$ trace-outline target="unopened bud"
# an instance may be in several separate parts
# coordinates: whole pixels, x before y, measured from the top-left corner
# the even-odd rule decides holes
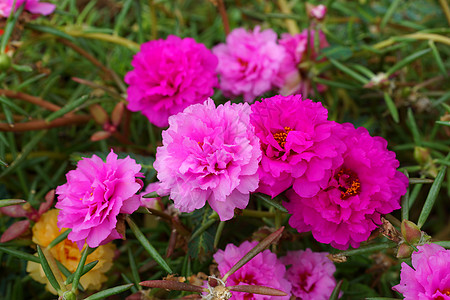
[[[431,160],[430,151],[428,148],[421,147],[417,147],[417,145],[414,149],[414,157],[417,162],[421,165],[425,165],[426,164]]]
[[[12,65],[12,61],[10,57],[5,53],[1,54],[0,55],[0,71],[4,71],[8,70],[11,66]]]
[[[94,119],[94,120],[97,124],[102,125],[109,121],[109,117],[106,111],[100,105],[96,104],[89,106],[90,113]]]
[[[410,244],[413,245],[417,244],[420,240],[422,235],[422,233],[418,226],[412,222],[404,219],[401,224],[401,229],[402,235],[405,241]]]
[[[64,291],[63,298],[65,300],[76,300],[76,295],[71,291],[66,291],[65,293]]]
[[[312,5],[308,3],[307,2],[306,8],[307,6],[308,15],[312,18],[314,18],[320,21],[324,19],[325,16],[327,11],[327,7],[325,5],[321,4],[317,6]]]
[[[397,251],[397,258],[409,258],[411,255],[413,251],[413,249],[410,245],[403,243],[404,244],[400,244]]]

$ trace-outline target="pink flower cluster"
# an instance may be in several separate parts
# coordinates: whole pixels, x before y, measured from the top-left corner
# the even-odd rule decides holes
[[[24,5],[24,9],[32,13],[37,14],[47,15],[53,12],[56,6],[50,3],[40,3],[40,0],[2,0],[0,3],[0,17],[8,18],[12,10],[16,11],[20,6]],[[15,1],[15,6],[13,5]]]
[[[56,189],[58,196],[58,203],[54,206],[59,209],[58,228],[72,228],[67,238],[76,243],[81,250],[85,242],[92,248],[105,244],[114,239],[123,238],[122,234],[116,230],[118,214],[132,214],[141,204],[141,197],[136,194],[142,187],[142,181],[138,178],[144,175],[139,172],[142,167],[129,157],[120,160],[112,150],[105,161],[95,155],[90,158],[84,158],[78,162],[76,170],[69,171],[66,175],[67,182]]]
[[[163,141],[163,146],[158,148],[154,165],[160,183],[159,195],[170,194],[170,198],[174,200],[175,207],[184,212],[191,212],[204,206],[207,201],[212,209],[216,211],[222,221],[231,219],[234,215],[234,208],[244,209],[247,205],[249,200],[249,194],[257,189],[259,179],[257,171],[261,155],[259,140],[255,135],[249,119],[250,109],[249,104],[233,104],[229,102],[216,108],[211,98],[204,103],[191,105],[182,112],[169,118],[169,128],[162,133]]]
[[[269,29],[261,31],[259,27],[255,27],[253,31],[248,31],[242,28],[238,28],[232,31],[227,37],[226,43],[217,45],[212,49],[219,59],[218,70],[220,77],[220,88],[226,96],[234,96],[243,95],[245,101],[252,102],[259,96],[275,87],[279,87],[282,94],[293,94],[302,90],[309,85],[307,78],[301,74],[298,65],[307,59],[308,43],[308,30],[304,30],[302,33],[292,36],[288,34],[284,34],[281,40],[277,42],[277,35],[273,30]],[[309,47],[310,51],[310,60],[316,60],[317,54],[314,49],[314,43],[315,31],[309,31],[310,39]],[[320,48],[329,46],[323,33],[319,32],[319,42]]]
[[[450,300],[450,250],[447,250],[440,246],[435,244],[426,244],[422,246],[418,246],[418,251],[412,253],[412,267],[404,262],[402,264],[400,283],[392,288],[403,295],[405,300]]]
[[[309,300],[328,300],[331,294],[336,285],[336,281],[333,275],[336,269],[333,263],[326,257],[327,253],[314,253],[309,249],[296,251],[289,251],[286,256],[279,259],[269,250],[265,250],[257,255],[240,269],[228,277],[227,282],[227,286],[241,285],[255,285],[271,287],[285,292],[289,296],[282,297],[258,295],[259,294],[248,294],[240,292],[231,292],[236,299],[253,299],[257,300],[270,299],[292,299],[289,294],[296,299]],[[235,264],[249,251],[257,245],[257,242],[250,242],[246,241],[238,247],[232,244],[228,244],[224,250],[219,250],[214,256],[215,261],[217,262],[220,275],[224,276],[231,268]]]
[[[179,113],[191,104],[202,103],[214,93],[213,87],[217,85],[218,80],[216,74],[217,58],[202,44],[196,42],[191,38],[182,39],[176,36],[171,35],[165,40],[154,40],[141,45],[141,50],[135,55],[131,64],[135,68],[126,74],[125,81],[129,86],[127,91],[128,95],[128,109],[132,111],[139,111],[146,116],[151,123],[160,127],[167,127],[169,116]]]
[[[259,191],[274,197],[290,187],[286,194],[289,200],[283,204],[292,215],[289,224],[301,232],[311,231],[317,241],[330,244],[337,249],[347,249],[350,245],[357,248],[361,242],[367,240],[371,232],[381,223],[380,216],[401,207],[399,203],[401,195],[405,194],[408,181],[404,174],[396,170],[399,165],[394,153],[387,150],[387,141],[380,137],[372,137],[364,127],[356,129],[349,123],[341,124],[327,120],[327,110],[319,103],[315,103],[308,99],[304,100],[299,95],[287,97],[276,96],[252,105],[251,122],[260,140],[263,153],[259,171],[260,179]]]

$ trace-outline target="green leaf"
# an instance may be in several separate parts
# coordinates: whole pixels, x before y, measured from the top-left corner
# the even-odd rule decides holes
[[[82,276],[84,275],[95,267],[99,261],[97,260],[95,261],[93,261],[87,264],[83,267]],[[65,282],[67,285],[72,283],[74,278],[74,273],[68,276],[67,275]]]
[[[72,111],[78,108],[83,104],[89,99],[89,95],[84,95],[79,98],[67,104],[59,110],[52,113],[45,119],[46,122],[50,122],[60,117],[61,117],[67,113]]]
[[[405,66],[409,64],[415,60],[428,53],[432,50],[430,48],[415,52],[404,59],[397,63],[386,72],[386,76],[388,77],[392,75],[395,72]]]
[[[133,281],[134,283],[136,288],[141,289],[143,288],[139,285],[140,279],[139,274],[135,260],[132,252],[130,246],[128,249],[128,255],[129,263],[132,273],[133,277]]]
[[[440,125],[449,126],[450,126],[450,121],[436,121],[435,123]]]
[[[380,28],[383,29],[386,25],[389,20],[390,19],[397,8],[401,1],[402,0],[395,0],[391,2],[391,4],[388,9],[384,15],[382,20],[380,24]]]
[[[150,243],[148,240],[140,230],[138,226],[132,221],[130,217],[126,217],[127,221],[131,229],[141,244],[154,260],[165,270],[169,273],[173,273],[172,269],[171,269],[167,263],[160,255],[157,251]]]
[[[4,97],[0,97],[0,102],[8,106],[17,112],[28,117],[29,117],[28,113],[20,107],[14,103],[10,100]]]
[[[64,32],[52,27],[41,25],[31,23],[27,23],[26,26],[28,28],[38,31],[51,34],[56,36],[62,38],[69,40],[72,42],[76,43],[76,39]]]
[[[336,60],[331,58],[330,57],[330,62],[336,67],[340,70],[363,84],[365,84],[369,82],[369,79],[368,79],[356,72],[345,66]]]
[[[411,131],[412,133],[415,145],[417,146],[421,144],[421,135],[419,132],[414,116],[413,112],[411,108],[408,108],[407,115],[407,125]]]
[[[397,108],[394,102],[388,92],[384,92],[384,98],[389,111],[393,119],[396,123],[399,123],[399,116]]]
[[[431,187],[419,217],[417,224],[420,229],[425,223],[433,207],[439,193],[442,183],[444,179],[446,170],[447,170],[447,166],[442,166],[434,182]]]
[[[321,60],[324,56],[329,58],[336,59],[342,61],[349,59],[353,54],[352,50],[350,48],[342,46],[331,46],[321,50],[322,54],[316,59]]]
[[[53,248],[55,246],[67,238],[68,234],[73,230],[71,229],[67,229],[52,241],[47,247],[49,249]]]
[[[15,205],[26,203],[26,201],[21,199],[4,199],[0,200],[0,207],[3,207]]]
[[[268,198],[270,197],[263,194],[257,193],[253,196],[258,199],[259,199],[270,206],[271,206],[285,213],[288,213],[287,209],[285,208],[278,202],[274,199]]]
[[[441,246],[447,249],[450,249],[450,241],[433,241],[435,242],[431,242],[433,243]]]
[[[11,10],[11,14],[8,19],[5,27],[4,32],[1,37],[0,53],[5,53],[5,50],[14,28],[17,21],[24,9],[24,5],[21,5],[13,15],[14,10]]]
[[[38,263],[40,264],[40,260],[39,257],[17,250],[13,250],[5,247],[0,246],[0,251],[16,257],[21,259],[33,262]]]
[[[190,238],[188,244],[188,253],[190,257],[195,258],[208,256],[208,253],[212,252],[214,248],[214,236],[216,232],[215,226],[213,226],[218,220],[210,216],[216,216],[215,212],[214,212],[207,207],[203,209],[198,210],[193,213],[191,218],[194,225],[193,233]]]
[[[329,300],[337,300],[339,297],[340,292],[343,281],[344,280],[339,280],[341,281],[338,281],[334,289],[333,290],[332,294],[330,296]]]
[[[83,274],[82,273],[88,254],[90,248],[88,247],[90,246],[86,246],[86,247],[83,251],[79,262],[77,268],[74,273],[73,280],[72,288],[72,292],[76,292],[80,279]]]
[[[11,164],[11,165],[0,174],[0,178],[6,175],[17,168],[27,157],[28,155],[34,147],[44,136],[47,132],[47,130],[43,130],[33,136],[31,139],[22,150],[22,151]]]
[[[409,210],[410,206],[409,201],[409,197],[410,189],[408,188],[407,192],[401,198],[401,210],[402,220],[408,220],[409,218]],[[407,171],[404,171],[405,177],[406,175],[409,180],[409,175]]]
[[[130,284],[128,284],[115,287],[104,290],[100,292],[94,294],[84,299],[85,300],[98,300],[121,293],[128,290],[129,289],[135,284],[132,283]]]
[[[40,246],[38,244],[37,246],[37,250],[41,265],[44,272],[48,280],[52,286],[56,291],[60,291],[61,289],[57,281],[43,252]]]
[[[430,40],[427,42],[432,50],[433,55],[439,68],[444,76],[445,77],[447,78],[448,76],[447,70],[441,57],[434,43],[434,41]]]
[[[360,248],[347,250],[341,252],[333,255],[344,256],[349,256],[365,254],[383,250],[395,247],[397,244],[393,242],[385,242],[383,243],[379,243],[362,246]]]
[[[320,83],[329,86],[351,90],[355,90],[361,88],[360,86],[357,86],[349,84],[342,82],[335,81],[323,79],[324,78],[314,77],[313,79],[316,83]]]

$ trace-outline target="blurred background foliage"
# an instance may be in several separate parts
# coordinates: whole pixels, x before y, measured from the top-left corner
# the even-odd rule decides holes
[[[225,41],[226,36],[219,8],[222,1],[214,0],[126,0],[122,1],[106,0],[56,0],[57,10],[49,17],[34,18],[23,13],[8,42],[8,53],[12,58],[13,67],[1,70],[0,77],[0,194],[2,199],[24,199],[37,209],[48,191],[65,182],[65,174],[82,155],[108,152],[111,147],[124,154],[133,153],[138,162],[144,165],[147,183],[156,180],[151,166],[160,138],[161,129],[152,126],[143,115],[126,111],[115,119],[111,115],[117,104],[124,101],[126,90],[123,77],[131,68],[130,61],[141,43],[173,34],[183,37],[192,37],[209,47]],[[450,88],[450,9],[447,0],[308,1],[312,4],[324,3],[328,9],[324,22],[312,24],[306,13],[306,1],[225,0],[224,4],[230,28],[259,26],[273,29],[280,35],[286,32],[295,33],[307,28],[321,28],[331,46],[321,51],[322,62],[307,64],[305,74],[312,87],[309,95],[303,95],[327,105],[331,119],[366,127],[371,133],[388,139],[390,150],[395,151],[404,171],[413,179],[408,192],[409,210],[396,212],[389,218],[394,225],[405,216],[416,223],[437,172],[450,164]],[[256,197],[249,208],[261,213],[255,216],[245,213],[226,223],[218,238],[218,222],[209,222],[210,211],[205,209],[194,212],[190,218],[181,218],[185,226],[194,232],[200,228],[207,229],[191,241],[182,240],[168,260],[175,273],[185,276],[209,271],[215,240],[219,249],[228,243],[239,243],[253,236],[264,235],[264,226],[275,227],[287,223],[288,216]],[[382,251],[362,251],[337,266],[336,278],[343,281],[344,299],[362,299],[366,297],[400,297],[390,288],[399,282],[400,261],[395,258],[395,249],[390,248]],[[53,297],[27,275],[24,261],[1,252],[0,299],[48,299]],[[160,279],[166,274],[145,252],[134,239],[118,243],[120,252],[106,286],[110,287],[134,281],[127,252],[131,251],[141,280]],[[435,205],[422,229],[436,240],[450,240],[450,173],[446,175],[435,199]],[[165,255],[172,228],[167,222],[157,222],[151,217],[139,215],[137,221],[155,248]],[[338,252],[332,248],[315,242],[310,234],[300,234],[291,229],[286,232],[277,248],[283,254],[286,250],[310,248],[317,251]],[[29,232],[19,239],[0,245],[32,253]],[[0,232],[4,232],[16,220],[2,215],[0,219]],[[214,100],[225,103],[226,98],[217,90]],[[317,84],[323,84],[328,88],[320,94],[316,89]],[[91,108],[97,103],[107,112],[108,118],[101,111]],[[105,125],[115,122],[115,130],[107,132]],[[171,292],[167,297],[181,297],[181,292]]]

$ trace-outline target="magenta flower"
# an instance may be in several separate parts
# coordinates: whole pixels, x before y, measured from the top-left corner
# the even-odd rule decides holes
[[[330,243],[333,247],[344,250],[351,246],[357,248],[362,241],[366,241],[371,233],[381,222],[381,215],[387,214],[400,207],[399,201],[401,196],[405,194],[408,183],[407,176],[396,170],[400,164],[395,158],[395,153],[387,150],[387,141],[380,137],[372,137],[365,128],[354,128],[353,124],[345,123],[338,127],[335,134],[341,137],[348,149],[343,153],[343,163],[334,169],[328,183],[313,197],[307,197],[300,195],[294,190],[290,190],[286,193],[290,201],[283,204],[292,215],[289,224],[300,232],[312,231],[314,238],[321,243]]]
[[[327,120],[327,111],[320,103],[316,103],[308,99],[302,100],[301,95],[286,96],[279,96],[263,99],[253,104],[250,119],[260,140],[263,154],[259,170],[260,184],[258,191],[274,197],[292,186],[298,194],[304,197],[311,197],[327,186],[333,169],[341,165],[343,160],[342,155],[346,148],[344,144],[333,132],[339,124]]]
[[[182,111],[191,104],[202,103],[214,93],[213,87],[217,85],[218,81],[216,73],[217,59],[204,45],[196,42],[191,38],[182,39],[176,36],[169,35],[166,40],[158,40],[150,41],[141,45],[141,50],[135,55],[131,64],[135,68],[126,74],[125,81],[129,86],[127,93],[129,102],[127,108],[132,111],[139,111],[148,118],[151,123],[163,128],[168,125],[168,117]]]
[[[310,88],[310,82],[307,74],[310,70],[310,66],[303,68],[298,65],[308,60],[307,52],[308,50],[308,30],[304,29],[300,34],[293,35],[285,33],[279,41],[280,46],[284,48],[287,54],[284,58],[279,71],[275,80],[275,84],[280,88],[280,93],[284,95],[289,95],[297,93],[301,93],[305,94]],[[310,51],[309,56],[309,61],[315,61],[319,54],[314,47],[315,43],[316,32],[313,30],[309,31],[310,40],[309,47]],[[329,46],[329,45],[323,32],[319,31],[318,35],[319,39],[319,49],[321,49]],[[324,90],[326,87],[322,85],[318,85],[319,92]]]
[[[116,230],[118,213],[131,214],[141,205],[141,197],[135,194],[142,188],[142,181],[136,177],[144,177],[140,172],[141,166],[129,157],[122,159],[117,159],[117,155],[111,150],[105,161],[95,155],[90,158],[84,158],[78,162],[77,169],[70,171],[66,174],[67,182],[56,189],[58,195],[58,203],[54,206],[61,210],[58,217],[58,228],[72,228],[72,230],[67,239],[77,243],[80,250],[86,242],[92,248],[105,244],[111,240],[124,237]]]
[[[404,300],[450,300],[450,250],[447,250],[440,246],[435,244],[426,244],[422,246],[418,246],[419,251],[412,254],[412,268],[403,261],[400,277],[401,277],[400,283],[392,288],[405,296]]]
[[[288,300],[291,289],[291,284],[285,279],[286,267],[278,260],[276,255],[267,249],[257,255],[237,271],[228,277],[226,286],[245,285],[259,285],[274,288],[283,291],[289,295],[282,297],[243,293],[244,292],[232,292],[234,299],[257,300],[276,299],[281,300],[283,299]],[[218,268],[222,278],[231,268],[235,264],[249,251],[257,245],[257,241],[251,242],[245,241],[238,247],[232,244],[228,244],[224,250],[218,250],[213,257],[218,264]]]
[[[306,249],[305,251],[301,250],[297,251],[288,251],[286,256],[281,258],[281,261],[287,266],[291,266],[287,271],[285,277],[292,285],[292,294],[296,299],[307,300],[328,300],[332,293],[332,292],[336,285],[336,281],[333,275],[336,270],[335,265],[327,257],[328,253],[322,252],[312,252],[311,249]]]
[[[17,0],[14,7],[14,0],[2,0],[0,3],[0,16],[7,18],[10,14],[13,7],[15,12],[20,6],[25,5],[23,8],[31,13],[38,14],[47,15],[53,12],[56,6],[50,3],[40,3],[40,0]]]
[[[250,106],[246,104],[233,104],[229,102],[216,108],[212,99],[208,99],[204,104],[198,104],[188,107],[183,112],[169,118],[169,128],[162,133],[163,141],[163,146],[158,148],[154,165],[161,183],[158,192],[161,195],[170,193],[170,198],[174,200],[175,207],[184,212],[191,212],[204,206],[206,201],[219,215],[222,221],[230,219],[234,216],[234,208],[244,209],[247,205],[249,200],[249,193],[255,191],[258,186],[258,164],[261,158],[261,152],[259,142],[249,121]]]
[[[220,88],[226,96],[233,96],[244,95],[244,100],[248,102],[253,102],[256,97],[270,90],[273,86],[273,82],[278,72],[285,55],[284,49],[277,44],[277,34],[271,29],[267,29],[262,32],[258,26],[252,31],[247,31],[242,28],[238,28],[232,31],[227,37],[226,44],[219,44],[213,48],[213,53],[219,58],[218,70],[220,77]]]

